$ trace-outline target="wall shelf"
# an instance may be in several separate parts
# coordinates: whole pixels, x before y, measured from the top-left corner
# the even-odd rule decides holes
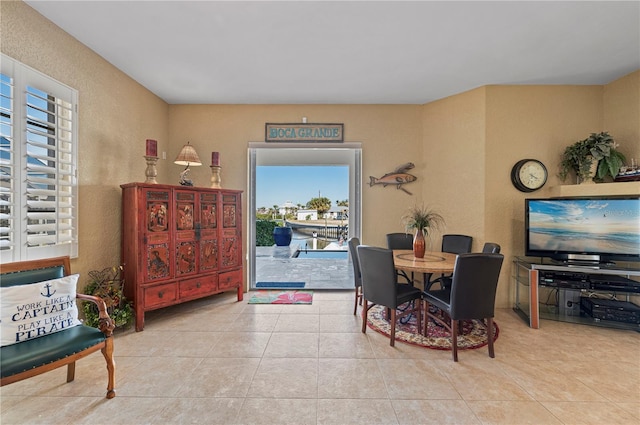
[[[604,183],[565,185],[556,186],[551,188],[551,197],[591,196],[618,195],[640,195],[640,181],[633,181],[631,182],[622,182]]]

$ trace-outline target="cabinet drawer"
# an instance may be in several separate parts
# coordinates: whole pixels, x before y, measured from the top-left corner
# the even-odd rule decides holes
[[[169,303],[173,303],[177,298],[177,283],[170,283],[168,284],[160,285],[156,286],[148,287],[144,289],[144,302],[145,308],[148,308]]]
[[[211,274],[200,277],[182,280],[179,283],[179,295],[181,299],[186,298],[199,297],[197,296],[209,294],[217,290],[216,278],[216,274]]]
[[[243,284],[243,274],[241,269],[239,270],[222,273],[219,274],[219,279],[218,284],[219,290],[222,290],[239,287]]]

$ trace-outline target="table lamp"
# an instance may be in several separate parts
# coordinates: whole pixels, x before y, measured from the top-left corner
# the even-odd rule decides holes
[[[180,165],[186,165],[185,169],[180,173],[180,178],[179,183],[184,186],[193,186],[193,182],[191,179],[187,179],[186,176],[188,174],[190,166],[198,166],[202,165],[201,161],[197,153],[193,147],[188,143],[183,146],[180,152],[174,161],[175,164]]]

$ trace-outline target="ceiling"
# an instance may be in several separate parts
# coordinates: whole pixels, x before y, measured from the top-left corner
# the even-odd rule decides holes
[[[25,1],[29,5],[108,61],[170,104],[422,104],[481,86],[495,84],[605,84],[640,68],[640,2],[582,1],[495,2],[429,1],[281,1]]]

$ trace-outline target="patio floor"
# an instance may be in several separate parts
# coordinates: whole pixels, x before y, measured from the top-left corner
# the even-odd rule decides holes
[[[292,258],[291,256],[295,253],[297,245],[284,247],[273,246],[269,247],[256,247],[256,282],[266,281],[271,282],[279,282],[302,281],[306,283],[304,289],[353,289],[353,267],[349,259],[326,259]]]

